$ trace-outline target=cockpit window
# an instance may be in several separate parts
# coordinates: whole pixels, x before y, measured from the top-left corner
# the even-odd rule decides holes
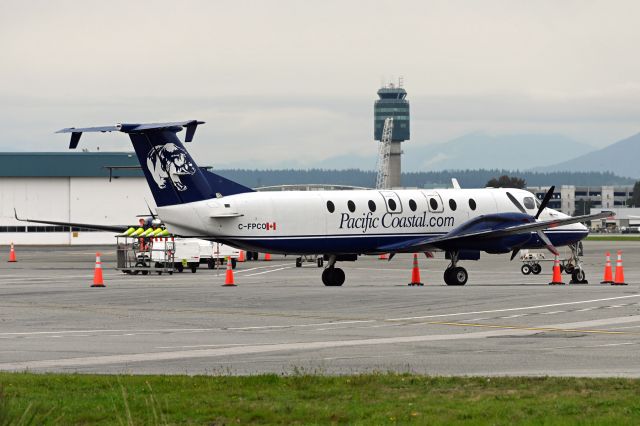
[[[524,200],[524,207],[527,209],[534,209],[536,206],[535,202],[533,197],[525,197]]]

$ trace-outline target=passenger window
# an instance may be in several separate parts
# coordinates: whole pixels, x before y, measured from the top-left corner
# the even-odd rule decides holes
[[[417,207],[417,206],[416,202],[412,199],[410,199],[409,202],[409,206],[412,211],[416,211]]]
[[[349,211],[353,213],[355,210],[355,205],[353,201],[349,200],[347,204]]]
[[[476,210],[477,205],[476,204],[475,200],[471,199],[469,199],[469,206],[471,209],[472,210]]]
[[[368,202],[368,206],[371,212],[375,212],[376,210],[376,205],[374,201],[373,200],[369,200]]]
[[[527,209],[534,209],[535,207],[535,202],[533,197],[525,197],[524,200],[524,207]]]
[[[455,201],[456,200],[450,199],[449,201],[449,205],[452,211],[455,211],[457,209],[457,205]]]
[[[397,207],[395,200],[391,199],[389,199],[388,202],[389,209],[392,211],[395,211]]]
[[[430,206],[433,211],[437,211],[438,209],[438,203],[435,198],[430,198],[429,200]]]
[[[335,206],[333,202],[331,201],[327,201],[326,206],[327,204],[327,210],[331,213],[333,213],[335,210]]]

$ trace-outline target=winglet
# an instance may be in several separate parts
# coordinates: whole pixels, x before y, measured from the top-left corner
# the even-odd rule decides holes
[[[461,187],[457,179],[455,178],[451,178],[453,189],[461,189]]]

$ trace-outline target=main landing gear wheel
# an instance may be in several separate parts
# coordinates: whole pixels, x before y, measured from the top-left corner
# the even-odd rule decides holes
[[[586,279],[586,275],[583,269],[579,268],[575,268],[571,274],[572,278],[570,282],[572,284],[588,284],[588,282]]]
[[[521,270],[522,274],[527,275],[529,275],[532,271],[532,267],[527,264],[523,264],[521,268]]]
[[[444,279],[446,284],[452,286],[456,285],[457,286],[465,285],[468,279],[468,274],[465,268],[461,267],[450,267],[445,270],[444,275]]]
[[[345,280],[345,274],[343,270],[339,268],[330,267],[325,269],[322,273],[322,281],[325,286],[342,286]]]

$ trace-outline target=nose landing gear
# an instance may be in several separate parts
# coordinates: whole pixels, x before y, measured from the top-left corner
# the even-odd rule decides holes
[[[586,279],[586,275],[580,257],[583,253],[582,249],[580,244],[572,244],[568,246],[571,250],[571,258],[568,265],[565,269],[567,273],[570,273],[572,278],[569,284],[588,284],[588,280]]]
[[[458,257],[458,251],[447,252],[451,259],[451,263],[444,272],[444,280],[446,284],[452,286],[456,285],[458,286],[465,285],[468,279],[468,273],[466,269],[462,267],[457,267]]]

